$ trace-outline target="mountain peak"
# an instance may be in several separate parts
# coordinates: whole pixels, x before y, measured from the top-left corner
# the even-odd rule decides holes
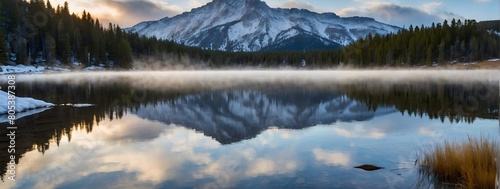
[[[352,18],[342,18],[333,13],[325,13],[321,14],[307,10],[271,8],[264,2],[260,0],[214,0],[206,5],[193,10],[171,18],[166,18],[156,22],[151,22],[136,25],[128,30],[150,37],[154,36],[158,38],[170,40],[179,43],[211,50],[234,51],[254,51],[279,49],[284,51],[291,46],[295,49],[310,50],[329,49],[347,45],[361,38],[366,37],[369,33],[386,34],[398,31],[400,28],[381,23],[372,19]],[[315,45],[310,45],[313,40]]]
[[[260,0],[213,0],[212,3],[218,5],[228,5],[235,8],[242,7],[258,7],[259,5],[263,5],[267,6],[268,5],[264,2]]]
[[[248,4],[257,3],[262,3],[262,1],[260,0],[213,0],[213,2],[218,3],[241,3],[243,2]]]

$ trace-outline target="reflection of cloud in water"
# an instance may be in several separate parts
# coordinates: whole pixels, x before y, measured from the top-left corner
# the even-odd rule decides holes
[[[294,175],[299,171],[304,169],[304,163],[298,155],[298,150],[294,146],[292,141],[296,142],[297,137],[297,132],[293,132],[288,130],[275,129],[266,130],[254,139],[241,143],[220,147],[226,150],[221,157],[215,158],[213,162],[202,167],[194,173],[193,178],[201,179],[212,178],[217,185],[222,188],[235,188],[239,182],[263,176],[290,175]],[[204,185],[207,187],[212,185]],[[290,137],[294,139],[286,138]]]
[[[370,127],[363,124],[358,124],[360,125],[349,126],[348,128],[346,127],[334,127],[333,130],[340,136],[348,138],[367,138],[380,139],[385,137],[386,135],[385,133],[377,128]]]
[[[126,116],[121,119],[115,120],[113,121],[105,120],[99,123],[100,124],[97,135],[103,135],[99,137],[101,137],[108,141],[126,142],[155,139],[167,129],[165,125],[161,123],[150,121],[146,121],[140,118],[133,116]]]
[[[218,142],[197,132],[182,127],[163,125],[159,123],[141,119],[133,115],[128,115],[119,120],[103,120],[90,134],[83,130],[72,131],[72,141],[68,142],[67,138],[62,140],[58,148],[47,150],[44,154],[34,151],[26,153],[18,167],[22,181],[20,185],[33,182],[33,188],[55,188],[64,183],[65,186],[75,186],[70,183],[80,183],[80,179],[91,178],[104,174],[119,174],[126,178],[120,179],[133,183],[138,187],[148,188],[152,185],[160,185],[165,182],[176,182],[180,180],[213,179],[230,187],[242,180],[255,177],[282,174],[293,174],[301,167],[296,155],[296,151],[292,149],[274,150],[266,155],[257,157],[257,150],[251,146],[241,148],[234,146],[218,156],[214,154],[222,147]],[[274,130],[268,140],[277,140],[282,135],[274,135],[280,131]],[[154,136],[149,132],[141,132],[142,129],[150,129],[157,132]],[[199,171],[189,170],[184,166],[190,167]]]
[[[405,119],[398,113],[389,113],[389,114],[377,116],[372,120],[368,122],[338,122],[331,125],[333,132],[342,137],[349,138],[381,139],[384,139],[392,134],[399,133],[415,133],[417,128],[421,126],[420,123],[419,118],[411,118],[416,120],[413,122],[409,122]]]
[[[349,154],[347,153],[340,152],[336,151],[327,151],[320,149],[313,149],[312,151],[316,160],[324,163],[331,166],[342,166],[346,167],[351,166],[351,158]]]
[[[254,178],[262,176],[293,175],[299,170],[303,169],[303,165],[296,156],[296,151],[277,151],[266,156],[257,158],[246,159],[244,154],[239,153],[237,151],[231,151],[231,153],[203,166],[193,174],[193,178],[200,179],[214,179],[214,182],[223,188],[235,188],[240,181]]]
[[[249,164],[248,165],[249,169],[247,170],[245,174],[250,177],[264,176],[267,175],[283,174],[295,172],[299,166],[298,167],[298,162],[294,161],[288,161],[276,158],[259,158]]]
[[[84,130],[72,130],[72,143],[67,142],[67,137],[62,139],[59,146],[47,150],[44,154],[34,151],[26,153],[18,166],[19,178],[17,183],[6,183],[10,185],[15,184],[20,188],[54,188],[63,186],[69,188],[82,188],[77,183],[85,183],[90,178],[101,177],[117,186],[140,188],[156,188],[164,186],[191,188],[211,184],[221,187],[234,188],[250,183],[265,187],[267,183],[259,183],[263,177],[283,181],[287,178],[304,177],[306,183],[319,182],[318,186],[332,182],[347,181],[351,179],[359,181],[357,175],[350,174],[353,169],[344,169],[358,162],[375,164],[386,167],[402,167],[393,162],[404,162],[411,166],[414,160],[407,156],[422,144],[422,140],[430,138],[426,131],[450,126],[436,121],[438,126],[416,117],[401,119],[401,114],[395,113],[372,119],[367,122],[335,123],[330,126],[311,127],[303,130],[285,130],[274,128],[267,130],[250,140],[223,146],[213,139],[189,129],[143,119],[131,114],[117,120],[104,120],[89,133]],[[452,136],[466,136],[465,132],[472,131],[468,124],[461,124],[442,133]],[[346,183],[341,186],[367,186],[374,183],[380,183],[380,174],[364,178],[358,184]],[[335,167],[328,167],[329,174],[336,176],[324,181],[316,179],[321,171],[317,166],[322,168],[326,165]],[[364,137],[363,132],[374,132],[384,133],[384,138]],[[480,121],[474,129],[487,127],[492,121]],[[156,131],[157,135],[139,131],[146,128]],[[339,128],[350,132],[350,136],[343,136]],[[358,146],[351,147],[354,141]],[[401,123],[412,123],[409,125],[401,125]],[[54,141],[50,146],[56,146]],[[497,127],[490,127],[496,131]]]
[[[145,133],[145,139],[138,135],[132,140],[141,142],[136,142],[123,145],[114,142],[120,139],[128,140],[129,134],[139,130],[137,125],[143,125],[145,128],[151,126],[159,131],[160,125],[154,122],[140,119],[134,116],[125,116],[123,120],[105,121],[92,132],[88,134],[84,131],[73,131],[72,136],[72,142],[68,143],[63,140],[57,150],[47,150],[44,155],[36,151],[27,152],[18,167],[19,172],[31,176],[23,179],[33,179],[36,183],[33,188],[53,188],[64,182],[71,182],[96,173],[107,173],[121,171],[135,173],[136,178],[128,178],[140,183],[159,183],[166,180],[178,179],[183,165],[189,162],[201,165],[209,165],[212,161],[210,153],[204,152],[197,152],[192,148],[197,147],[213,148],[219,146],[217,142],[201,134],[178,127],[167,129],[163,132],[158,133],[158,137],[151,138],[149,133]],[[104,139],[109,142],[92,142],[88,140]],[[114,133],[118,133],[118,137],[114,137]],[[162,128],[168,128],[164,124]]]
[[[426,135],[433,137],[438,136],[440,135],[439,131],[435,130],[432,130],[426,127],[423,127],[421,128],[417,131],[421,134]]]
[[[180,177],[179,172],[183,165],[189,162],[201,165],[209,165],[212,161],[211,154],[206,152],[196,152],[193,147],[216,148],[218,143],[200,133],[197,133],[176,127],[159,134],[159,138],[154,138],[150,142],[144,143],[137,143],[132,150],[126,146],[115,148],[107,148],[107,151],[102,151],[106,155],[100,161],[110,167],[114,167],[118,170],[125,168],[127,172],[137,172],[138,181],[158,183],[167,180],[175,179]],[[134,126],[128,125],[124,128],[126,134],[138,129]],[[155,122],[153,126],[159,124]],[[135,125],[138,123],[131,123]],[[145,125],[144,123],[139,125]]]

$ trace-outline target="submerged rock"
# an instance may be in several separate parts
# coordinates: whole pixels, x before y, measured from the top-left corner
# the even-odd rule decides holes
[[[373,171],[381,169],[384,169],[384,167],[381,167],[369,164],[363,164],[365,165],[361,165],[353,168],[355,168],[362,169],[366,171]]]

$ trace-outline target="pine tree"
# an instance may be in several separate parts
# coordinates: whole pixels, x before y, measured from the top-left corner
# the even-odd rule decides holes
[[[120,38],[116,48],[116,52],[117,56],[115,57],[116,63],[119,67],[124,69],[128,69],[132,68],[132,56],[131,51],[132,51],[131,47],[129,43],[126,39],[122,38],[121,40]]]
[[[416,45],[416,43],[417,43],[415,38],[411,38],[411,39],[409,43],[407,55],[407,63],[411,65],[412,66],[416,65],[415,64]],[[411,24],[410,27],[412,27]]]
[[[479,44],[478,40],[476,36],[473,36],[470,43],[471,59],[474,60],[477,58],[479,58]]]
[[[0,64],[7,63],[5,62],[9,61],[9,52],[7,47],[7,43],[5,39],[5,33],[3,29],[4,28],[0,28]]]
[[[0,12],[0,64],[6,63],[9,59],[7,44],[6,39],[5,30],[4,30],[6,26],[5,24],[5,20],[6,20],[2,12]],[[3,2],[4,1],[0,2],[0,7],[4,7],[3,6]],[[0,11],[4,11],[2,9],[2,8],[0,8]]]
[[[427,49],[427,61],[428,65],[432,65],[434,61],[434,46],[431,44],[430,44]]]
[[[443,39],[442,39],[438,47],[438,61],[436,62],[440,63],[444,62],[446,57],[447,52],[445,44],[445,40]]]
[[[56,41],[50,34],[46,34],[45,41],[46,39],[45,45],[46,45],[45,49],[46,49],[45,57],[48,63],[51,64],[55,63],[56,59]]]
[[[462,40],[460,44],[460,53],[462,56],[460,57],[464,57],[465,54],[467,54],[467,48],[464,40]]]

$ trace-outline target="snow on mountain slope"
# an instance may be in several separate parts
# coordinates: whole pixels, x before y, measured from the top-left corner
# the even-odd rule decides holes
[[[322,124],[331,124],[337,122],[366,121],[380,115],[396,112],[394,107],[382,107],[374,111],[370,110],[364,105],[341,94],[323,94],[288,91],[281,93],[274,93],[255,91],[227,91],[225,92],[197,94],[180,97],[171,101],[143,106],[133,113],[143,118],[168,124],[181,125],[200,132],[215,139],[223,144],[227,144],[255,137],[260,133],[272,127],[288,129],[300,129]]]
[[[161,39],[165,39],[192,46],[200,47],[205,49],[229,51],[258,51],[271,46],[277,46],[288,39],[299,36],[304,39],[314,38],[322,42],[324,46],[336,47],[348,45],[358,39],[363,38],[370,33],[386,34],[398,31],[400,28],[378,22],[371,18],[357,17],[342,18],[332,13],[325,13],[321,14],[302,9],[292,9],[270,8],[266,3],[259,0],[214,0],[204,6],[171,18],[166,18],[156,21],[143,22],[125,30],[139,33],[150,37],[154,36]]]

